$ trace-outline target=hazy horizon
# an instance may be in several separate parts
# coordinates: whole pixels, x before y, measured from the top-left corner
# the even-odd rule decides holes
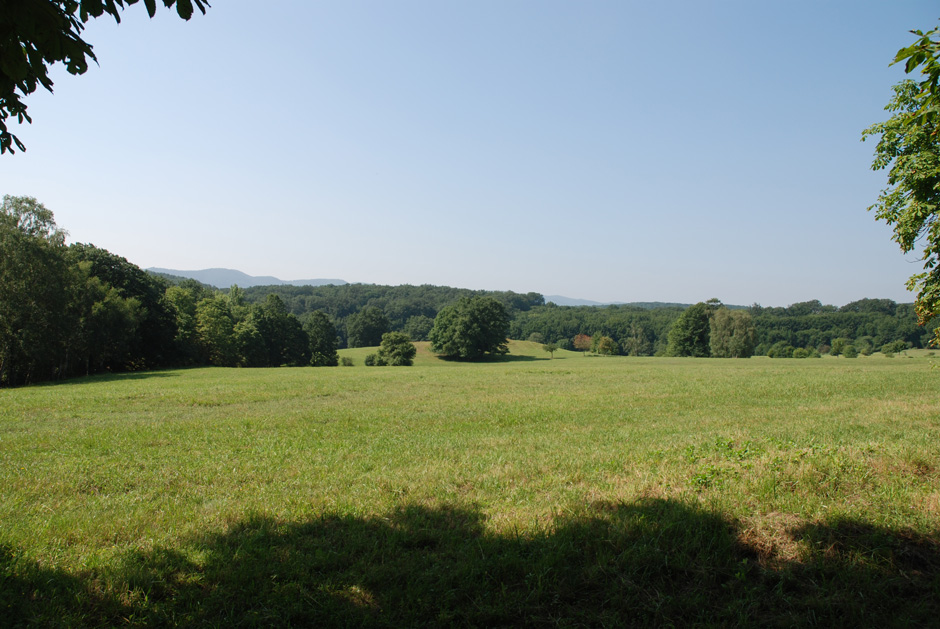
[[[387,285],[428,284],[570,296],[599,302],[646,301],[692,303],[714,297],[736,304],[786,305],[811,299],[840,305],[866,296],[912,302],[904,282],[923,267],[914,256],[902,256],[889,228],[866,211],[886,184],[886,173],[869,170],[876,142],[860,142],[863,129],[886,118],[891,86],[905,77],[902,67],[888,67],[896,51],[914,41],[908,30],[937,25],[935,2],[668,2],[478,2],[470,4],[282,1],[261,7],[245,0],[228,0],[185,23],[161,6],[152,21],[139,3],[124,10],[120,26],[107,19],[92,20],[84,32],[100,62],[77,78],[54,66],[55,95],[40,90],[26,98],[33,125],[10,125],[28,151],[0,158],[0,193],[35,197],[53,211],[72,242],[92,242],[144,268],[236,268],[251,275],[302,278],[324,277]]]

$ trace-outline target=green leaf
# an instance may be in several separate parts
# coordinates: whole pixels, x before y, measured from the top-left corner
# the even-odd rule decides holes
[[[193,6],[191,0],[177,0],[177,10],[178,14],[181,18],[185,20],[189,20],[193,13]]]

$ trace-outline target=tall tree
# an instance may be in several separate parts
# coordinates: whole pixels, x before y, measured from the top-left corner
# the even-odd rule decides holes
[[[912,31],[918,38],[912,45],[898,51],[893,63],[905,62],[905,73],[920,72],[922,81],[905,80],[894,87],[894,96],[885,109],[893,114],[887,121],[873,125],[863,132],[863,140],[872,135],[880,136],[872,165],[873,170],[888,169],[888,188],[882,191],[876,203],[868,208],[875,211],[875,217],[893,226],[893,238],[904,252],[910,252],[921,246],[924,272],[913,275],[908,282],[908,289],[917,291],[916,313],[922,326],[940,314],[940,132],[940,32],[936,28],[928,32]],[[940,327],[934,334],[934,343],[940,345]]]
[[[0,211],[0,385],[16,385],[63,375],[67,365],[66,346],[75,322],[69,307],[72,279],[65,256],[64,233],[55,224],[53,213],[32,197],[4,196]]]
[[[705,303],[699,302],[685,310],[676,320],[668,336],[667,355],[672,356],[705,357],[710,356],[710,329],[709,316],[712,309]]]
[[[339,360],[337,350],[337,335],[335,327],[326,314],[320,311],[314,311],[303,317],[303,328],[309,337],[310,345],[310,364],[314,366],[337,366]]]
[[[711,356],[721,358],[746,358],[752,356],[756,345],[756,329],[749,313],[742,310],[730,310],[726,308],[720,308],[713,313],[710,322],[710,328],[709,339]]]
[[[82,39],[81,34],[89,19],[109,15],[119,23],[122,10],[128,5],[136,4],[139,0],[4,0],[0,5],[0,100],[0,153],[14,152],[14,147],[25,152],[25,145],[8,129],[7,120],[12,117],[20,123],[32,121],[22,98],[34,92],[40,85],[51,92],[54,85],[48,74],[48,68],[61,61],[70,74],[81,75],[87,71],[89,60],[98,62],[91,45]],[[203,14],[210,4],[204,0],[160,0],[167,8],[176,5],[178,15],[185,20],[190,19],[196,6]],[[143,0],[151,19],[155,15],[157,0]]]
[[[172,304],[166,299],[167,282],[159,277],[144,271],[124,258],[90,244],[75,243],[68,248],[69,262],[86,264],[88,273],[116,289],[123,298],[137,300],[142,308],[138,331],[133,337],[129,348],[133,361],[141,367],[151,368],[176,362],[178,358],[174,341],[177,334],[177,320]]]
[[[254,308],[252,314],[257,329],[264,341],[267,352],[267,365],[274,367],[284,365],[298,366],[307,364],[310,359],[309,339],[298,319],[288,312],[285,305],[277,294],[269,294],[264,303]]]

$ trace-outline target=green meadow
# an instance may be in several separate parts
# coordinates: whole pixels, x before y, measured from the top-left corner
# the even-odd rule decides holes
[[[7,626],[740,626],[927,626],[940,619],[940,361],[927,352],[804,360],[593,357],[559,350],[551,360],[536,344],[513,342],[505,359],[471,364],[439,360],[421,343],[414,367],[363,367],[367,349],[343,350],[353,367],[253,369],[211,368],[102,376],[0,391],[0,625]]]

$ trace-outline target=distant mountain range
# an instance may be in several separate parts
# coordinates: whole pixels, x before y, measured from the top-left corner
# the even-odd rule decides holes
[[[217,268],[198,270],[178,270],[152,267],[145,270],[154,273],[173,277],[194,279],[204,284],[224,289],[236,284],[243,288],[282,285],[302,286],[345,285],[349,283],[343,279],[321,279],[284,280],[271,276],[252,276],[240,271],[232,269]],[[614,305],[626,305],[650,309],[669,307],[686,307],[690,304],[655,302],[602,302],[564,297],[559,295],[544,295],[545,303],[551,302],[559,306],[593,306],[600,307]]]
[[[599,302],[582,299],[578,299],[557,295],[543,295],[546,303],[551,302],[559,306],[597,306],[620,305],[626,302]]]
[[[673,307],[687,308],[690,304],[686,304],[667,302],[599,302],[581,299],[575,299],[557,295],[544,295],[545,303],[551,302],[559,306],[590,306],[599,307],[617,305],[631,306],[640,308],[651,309]],[[728,306],[731,308],[737,308],[737,306]]]
[[[219,288],[228,288],[236,284],[243,288],[258,286],[281,285],[306,286],[337,285],[346,285],[346,281],[338,279],[314,279],[292,280],[287,281],[271,276],[252,276],[240,271],[231,269],[217,268],[190,271],[159,268],[148,268],[147,271],[158,274],[194,279],[202,283]]]

